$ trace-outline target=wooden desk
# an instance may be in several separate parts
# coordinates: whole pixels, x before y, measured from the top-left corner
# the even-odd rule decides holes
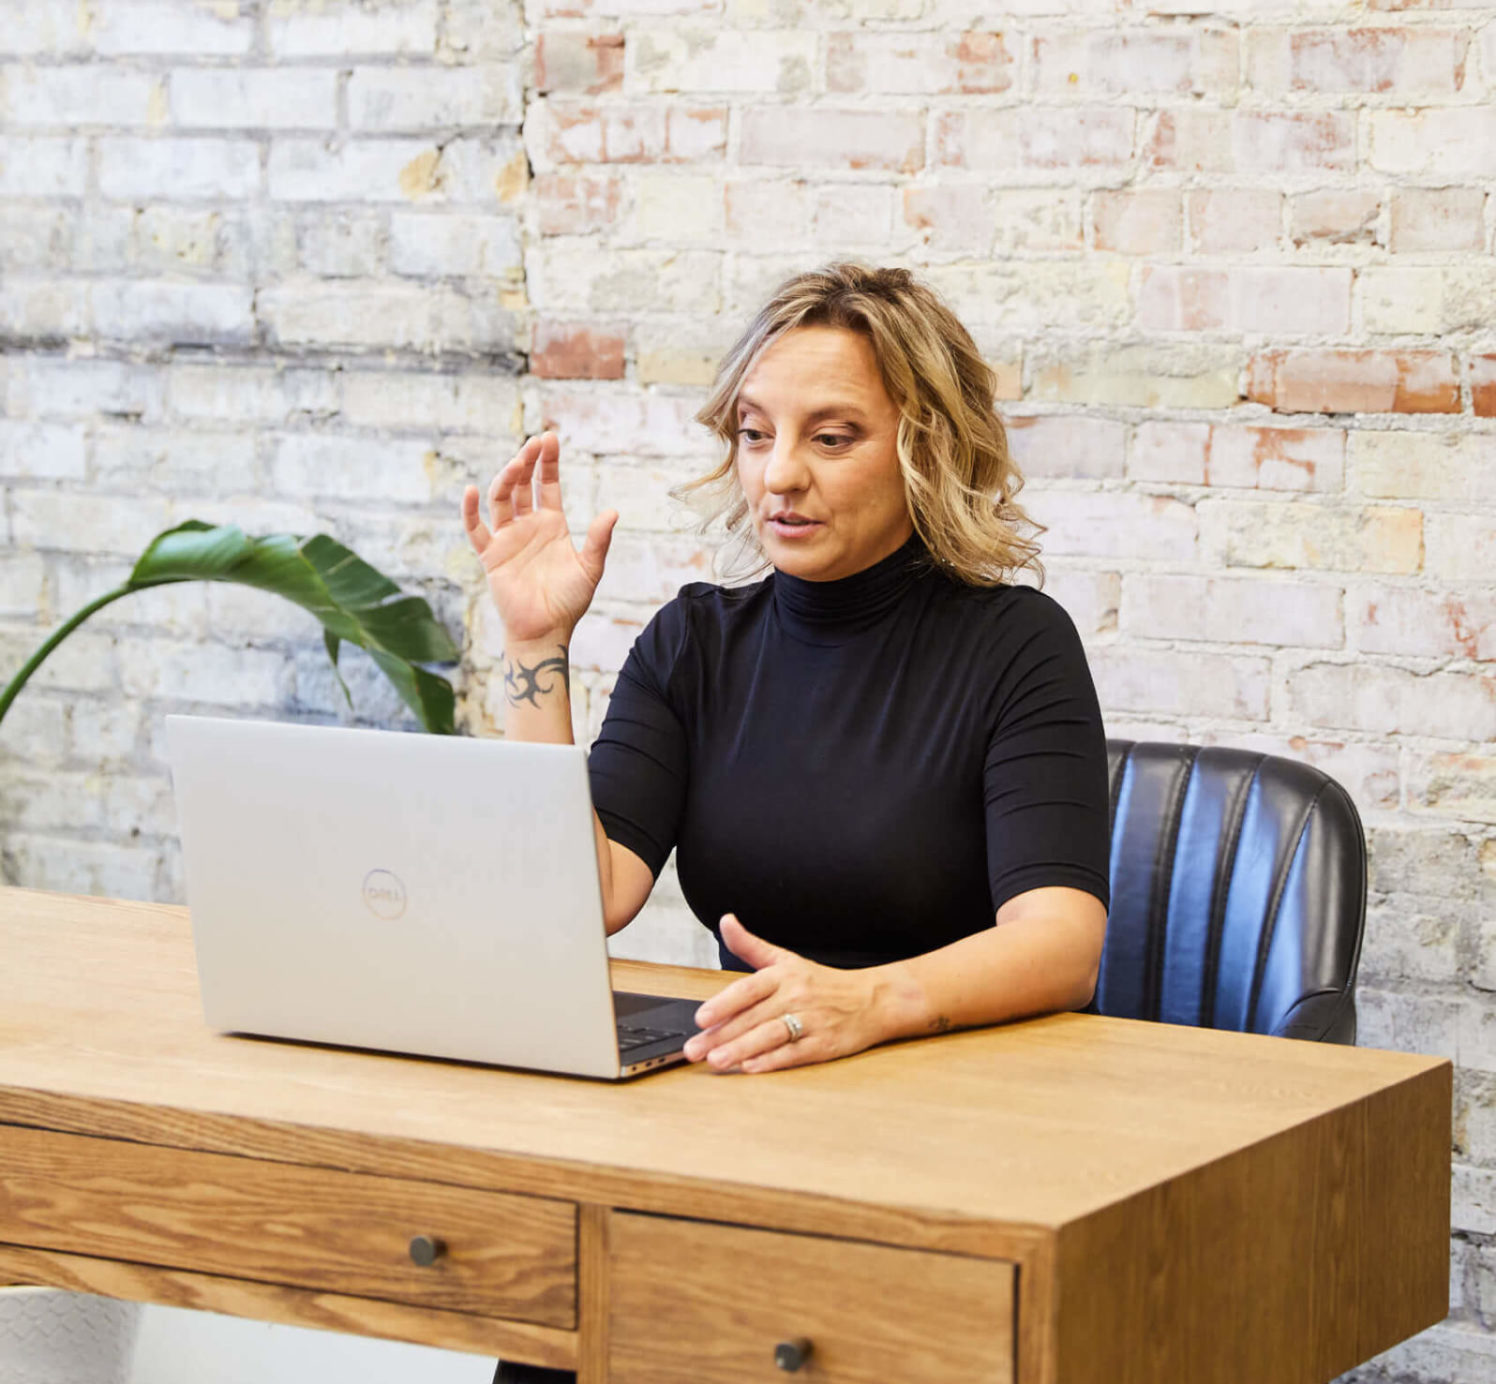
[[[832,1064],[754,1078],[680,1067],[620,1085],[211,1034],[201,1021],[186,910],[0,889],[0,1278],[426,1343],[580,1370],[582,1384],[730,1384],[785,1378],[772,1361],[776,1342],[802,1335],[815,1346],[801,1379],[876,1384],[1319,1384],[1447,1314],[1451,1064],[1435,1058],[1073,1015],[889,1046]],[[719,973],[615,963],[619,982],[704,998],[725,982]],[[423,1269],[407,1252],[420,1234],[444,1239],[447,1253]]]

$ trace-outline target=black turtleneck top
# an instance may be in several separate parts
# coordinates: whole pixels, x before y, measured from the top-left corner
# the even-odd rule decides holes
[[[1108,785],[1104,737],[1095,693],[1075,627],[1053,599],[1026,587],[974,588],[943,575],[916,537],[890,557],[845,579],[814,583],[779,572],[747,587],[688,584],[642,630],[621,671],[589,763],[593,801],[608,837],[637,853],[657,875],[674,847],[684,898],[714,934],[722,913],[733,912],[751,932],[824,964],[858,968],[926,953],[990,926],[1004,901],[1032,888],[1064,884],[1108,900]],[[718,939],[724,968],[745,969]]]

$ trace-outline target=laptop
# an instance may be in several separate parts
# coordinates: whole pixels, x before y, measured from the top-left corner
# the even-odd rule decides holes
[[[372,1049],[615,1080],[682,1062],[699,1002],[611,990],[585,751],[576,746],[171,715],[166,731],[205,1020],[218,1031]]]

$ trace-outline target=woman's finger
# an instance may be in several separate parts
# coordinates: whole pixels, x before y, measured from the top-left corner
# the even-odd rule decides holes
[[[538,450],[533,439],[521,452],[518,460],[518,473],[514,484],[513,497],[515,517],[521,517],[533,511],[534,507],[533,481]]]
[[[776,1052],[790,1043],[788,1030],[781,1020],[773,1019],[758,1024],[730,1044],[713,1049],[707,1059],[711,1067],[717,1070],[727,1070],[735,1066],[746,1065]]]
[[[541,436],[539,458],[539,507],[559,511],[563,510],[562,495],[559,474],[559,440],[553,432],[546,432]]]
[[[512,521],[514,516],[513,493],[515,481],[517,459],[513,459],[495,475],[489,489],[490,524],[495,531]]]
[[[617,510],[608,510],[594,518],[589,527],[580,555],[580,560],[594,583],[600,581],[614,528],[619,518]]]
[[[735,1017],[763,1000],[777,989],[779,976],[767,970],[743,976],[703,1003],[696,1012],[695,1019],[701,1029],[713,1028]]]
[[[491,540],[491,534],[480,518],[480,494],[477,486],[470,485],[465,488],[462,501],[462,512],[464,527],[475,553],[481,557]]]

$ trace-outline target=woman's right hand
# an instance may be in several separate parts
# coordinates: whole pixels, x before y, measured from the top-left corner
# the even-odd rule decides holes
[[[580,552],[573,547],[563,509],[559,476],[559,442],[554,432],[531,438],[495,477],[488,491],[491,531],[480,518],[478,487],[468,485],[463,496],[463,519],[467,535],[484,568],[491,595],[503,621],[507,642],[569,641],[573,629],[588,608],[600,580],[618,513],[609,509],[593,519]]]

